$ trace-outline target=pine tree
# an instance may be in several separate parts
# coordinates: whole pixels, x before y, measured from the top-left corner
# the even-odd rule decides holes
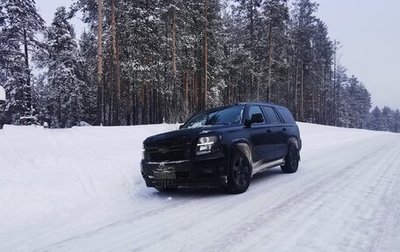
[[[259,78],[261,57],[265,55],[257,53],[257,49],[261,43],[260,35],[261,17],[260,12],[261,0],[250,0],[252,1],[237,0],[238,6],[233,9],[233,15],[236,20],[235,22],[238,26],[236,36],[240,37],[238,43],[239,43],[240,55],[238,55],[241,61],[235,62],[240,64],[242,75],[241,84],[239,87],[239,92],[245,94],[243,98],[247,100],[260,100],[260,83]]]
[[[4,85],[9,98],[6,105],[6,115],[14,123],[18,123],[21,116],[31,116],[35,113],[32,104],[32,66],[30,61],[33,53],[41,46],[36,36],[38,32],[43,31],[44,26],[44,22],[38,13],[36,9],[34,0],[26,0],[22,1],[14,0],[0,0],[0,52],[1,78],[4,79]]]
[[[328,110],[327,97],[330,85],[330,76],[333,54],[333,45],[328,36],[328,30],[325,24],[320,20],[316,18],[314,30],[311,42],[312,54],[312,59],[309,68],[309,89],[305,104],[306,106],[305,111],[305,115],[309,122],[326,123]]]
[[[371,111],[368,122],[368,128],[374,130],[382,130],[382,126],[381,122],[382,114],[381,109],[380,111],[379,107],[375,106],[375,108]]]
[[[80,86],[81,90],[80,91],[82,95],[82,108],[83,112],[82,116],[82,120],[90,124],[94,125],[98,122],[97,113],[97,96],[98,82],[96,69],[97,61],[97,43],[96,36],[90,32],[84,31],[81,36],[79,44],[79,59],[76,72],[78,79],[82,80],[84,84]]]
[[[207,48],[208,52],[207,61],[207,65],[208,65],[206,74],[208,78],[207,84],[208,88],[207,97],[205,107],[214,107],[222,105],[222,94],[226,86],[226,85],[223,79],[224,70],[221,68],[221,64],[223,55],[222,34],[222,25],[221,6],[219,0],[208,0],[208,6],[206,14],[207,18]]]
[[[46,39],[47,49],[44,56],[42,54],[41,59],[44,60],[44,66],[48,67],[47,77],[48,75],[47,94],[47,108],[52,127],[70,127],[77,124],[82,120],[83,110],[83,103],[82,88],[84,84],[78,77],[78,67],[79,61],[78,48],[73,27],[69,22],[70,16],[64,7],[59,7],[56,11],[55,16],[51,25],[46,33]]]
[[[291,36],[293,43],[295,56],[294,57],[295,79],[295,105],[297,118],[301,121],[305,121],[305,100],[308,96],[310,91],[310,67],[312,60],[312,46],[311,42],[315,28],[315,23],[316,19],[314,15],[317,8],[317,4],[309,0],[298,0],[294,2],[294,7],[292,15],[292,19]]]
[[[393,124],[393,112],[388,106],[384,106],[382,110],[381,119],[381,129],[379,130],[386,131],[390,131],[391,128]]]
[[[393,113],[393,123],[391,129],[392,133],[393,132],[399,133],[400,131],[400,113],[399,109],[396,109]]]
[[[348,91],[348,95],[347,99],[350,106],[349,108],[350,124],[349,126],[355,128],[365,128],[365,126],[371,106],[370,94],[365,88],[363,84],[359,82],[355,76],[352,76],[349,80],[349,86],[347,87]]]
[[[267,0],[263,2],[262,9],[262,16],[264,21],[261,26],[265,28],[260,30],[262,31],[261,37],[263,41],[260,46],[262,55],[265,55],[262,60],[264,74],[261,82],[266,82],[266,89],[262,96],[264,100],[280,103],[284,103],[288,98],[284,99],[287,94],[286,86],[288,69],[287,54],[289,39],[287,35],[289,16],[287,4],[287,0]]]

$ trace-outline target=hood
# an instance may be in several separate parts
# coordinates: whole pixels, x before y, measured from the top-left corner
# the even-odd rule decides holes
[[[195,129],[181,129],[159,134],[152,136],[148,137],[143,143],[145,147],[154,147],[160,145],[174,146],[175,145],[190,145],[194,143],[197,139],[199,134],[202,130],[202,128],[197,128]]]
[[[178,146],[196,144],[199,136],[205,134],[214,134],[212,133],[218,134],[221,130],[224,131],[228,128],[233,126],[220,125],[215,126],[194,128],[188,129],[181,129],[159,134],[152,136],[148,137],[143,143],[145,147],[155,147],[161,145],[171,146],[180,145]]]

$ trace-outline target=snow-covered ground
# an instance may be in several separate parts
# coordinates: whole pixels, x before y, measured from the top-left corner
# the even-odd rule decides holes
[[[298,172],[294,174],[282,174],[277,167],[254,177],[248,191],[239,195],[226,195],[220,190],[183,190],[171,193],[161,193],[145,186],[140,174],[140,163],[143,139],[149,135],[174,129],[177,125],[160,125],[125,127],[88,127],[54,130],[40,128],[6,126],[0,132],[0,251],[251,251],[400,251],[400,135],[396,134],[304,124],[300,124],[303,141],[302,159]]]

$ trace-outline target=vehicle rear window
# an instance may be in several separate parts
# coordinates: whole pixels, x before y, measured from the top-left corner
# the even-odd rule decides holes
[[[273,108],[269,106],[263,106],[264,111],[266,115],[268,124],[280,124],[281,122]]]
[[[278,108],[278,110],[280,114],[285,122],[285,123],[294,124],[295,122],[295,120],[289,110],[285,108]]]

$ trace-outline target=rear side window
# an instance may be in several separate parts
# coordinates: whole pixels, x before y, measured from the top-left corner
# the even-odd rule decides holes
[[[278,108],[278,110],[280,114],[285,122],[286,123],[291,124],[295,124],[295,120],[289,110],[285,108]]]
[[[281,124],[281,122],[278,117],[276,113],[272,107],[267,106],[263,106],[264,111],[267,118],[268,125],[269,124]]]

